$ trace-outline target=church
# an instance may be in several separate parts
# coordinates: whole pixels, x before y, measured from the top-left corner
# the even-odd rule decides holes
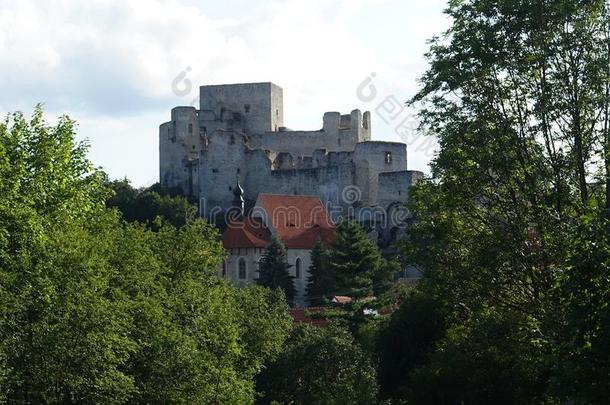
[[[286,248],[290,274],[294,277],[294,283],[296,291],[295,303],[298,307],[306,305],[305,295],[310,263],[310,253],[318,239],[326,246],[333,240],[335,226],[319,196],[259,194],[254,207],[247,216],[243,213],[243,190],[239,182],[235,185],[234,202],[236,211],[233,219],[228,222],[227,227],[222,236],[222,241],[228,255],[218,271],[218,276],[229,279],[238,285],[246,285],[254,282],[258,276],[258,265],[265,249],[274,237],[280,240]]]

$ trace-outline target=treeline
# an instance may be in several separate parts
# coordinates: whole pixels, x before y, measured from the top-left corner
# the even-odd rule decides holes
[[[173,226],[179,227],[185,225],[189,220],[198,217],[197,205],[184,197],[178,189],[166,189],[158,183],[151,186],[139,189],[132,186],[128,179],[114,181],[106,180],[105,185],[112,191],[112,195],[107,199],[106,204],[107,208],[115,208],[120,211],[123,219],[128,222],[139,222],[155,229],[155,221],[158,217],[162,217]]]
[[[0,403],[193,403],[604,404],[610,396],[610,5],[605,0],[466,0],[449,2],[447,13],[453,20],[452,28],[432,40],[421,91],[411,101],[421,109],[422,128],[438,138],[440,149],[432,164],[432,176],[410,192],[415,222],[401,246],[402,256],[424,269],[424,277],[413,291],[388,282],[377,252],[372,251],[355,224],[344,222],[330,251],[316,247],[309,295],[311,302],[339,291],[358,299],[325,315],[330,321],[328,329],[293,328],[282,289],[256,286],[238,289],[213,276],[224,255],[217,231],[200,220],[180,222],[189,202],[180,201],[164,221],[166,204],[158,191],[138,191],[128,202],[109,202],[109,206],[135,207],[150,192],[159,203],[144,217],[126,221],[116,208],[106,207],[112,192],[104,175],[85,159],[86,145],[75,143],[73,123],[64,117],[56,127],[48,127],[38,109],[29,122],[17,113],[0,125]],[[374,310],[386,304],[397,309],[390,316],[375,316]],[[283,261],[272,261],[268,265],[281,270]],[[375,295],[374,304],[363,299]]]
[[[154,232],[142,224],[124,222],[117,211],[104,207],[112,192],[105,184],[105,176],[86,160],[86,145],[74,142],[73,122],[63,117],[55,128],[46,125],[38,108],[29,122],[20,114],[15,114],[0,126],[0,402],[15,403],[246,403],[254,401],[254,377],[268,360],[281,351],[292,322],[286,311],[287,306],[280,292],[257,287],[238,289],[214,277],[224,252],[215,229],[200,220],[194,220],[179,228],[160,220]]]
[[[45,123],[40,107],[28,121],[18,112],[7,118],[0,129],[0,403],[268,403],[272,401],[304,403],[375,403],[378,394],[376,370],[369,354],[339,321],[323,329],[294,327],[283,289],[257,286],[238,288],[215,275],[225,253],[217,230],[192,214],[189,201],[156,188],[135,190],[125,181],[109,182],[106,175],[86,160],[87,144],[75,142],[74,123],[64,116],[54,128]]]
[[[395,314],[384,334],[380,375],[382,397],[418,404],[543,404],[556,403],[605,404],[610,396],[610,79],[610,4],[606,1],[548,1],[467,0],[450,2],[446,13],[454,20],[450,29],[433,40],[428,55],[430,67],[422,79],[422,89],[411,101],[421,109],[422,128],[438,138],[440,149],[432,164],[432,178],[411,192],[416,221],[403,245],[405,253],[427,271],[417,290]]]

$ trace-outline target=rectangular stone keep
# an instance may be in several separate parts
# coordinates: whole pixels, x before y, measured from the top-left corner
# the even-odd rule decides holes
[[[208,85],[200,87],[200,111],[213,111],[216,119],[227,119],[225,112],[230,111],[240,117],[243,129],[250,133],[261,133],[279,130],[283,125],[283,92],[282,88],[270,82],[260,83],[230,84],[222,85]]]

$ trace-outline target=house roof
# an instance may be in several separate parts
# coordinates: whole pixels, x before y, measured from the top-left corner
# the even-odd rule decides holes
[[[323,243],[329,244],[334,236],[335,226],[327,212],[326,208],[318,196],[287,195],[267,194],[259,194],[257,206],[261,208],[266,216],[267,222],[275,229],[277,237],[282,241],[287,248],[301,248],[310,249],[314,247],[317,239],[321,239]]]
[[[260,218],[255,218],[249,217],[242,221],[231,221],[222,236],[223,245],[226,249],[252,247],[259,248],[263,248],[267,246],[271,240],[271,232],[264,224]]]
[[[235,248],[262,248],[267,246],[271,240],[272,231],[265,224],[269,225],[274,231],[279,240],[289,249],[312,249],[319,238],[325,244],[329,244],[334,237],[335,227],[319,197],[315,196],[300,196],[288,195],[260,194],[257,203],[250,216],[242,221],[232,221],[228,226],[222,237],[224,247],[228,249]]]
[[[352,302],[352,298],[347,296],[333,296],[331,301],[334,303],[341,304],[345,304],[350,303]]]

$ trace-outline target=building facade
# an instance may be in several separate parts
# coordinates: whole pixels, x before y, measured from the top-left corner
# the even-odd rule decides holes
[[[258,197],[254,207],[249,215],[234,219],[228,225],[222,236],[223,244],[228,254],[227,258],[218,270],[218,276],[232,280],[235,284],[243,286],[255,282],[258,277],[259,262],[272,237],[279,239],[286,246],[288,264],[292,266],[289,271],[294,280],[296,291],[295,303],[299,306],[306,305],[305,294],[311,261],[310,254],[318,239],[327,245],[331,242],[336,228],[319,196],[299,196],[266,194],[262,193]]]

